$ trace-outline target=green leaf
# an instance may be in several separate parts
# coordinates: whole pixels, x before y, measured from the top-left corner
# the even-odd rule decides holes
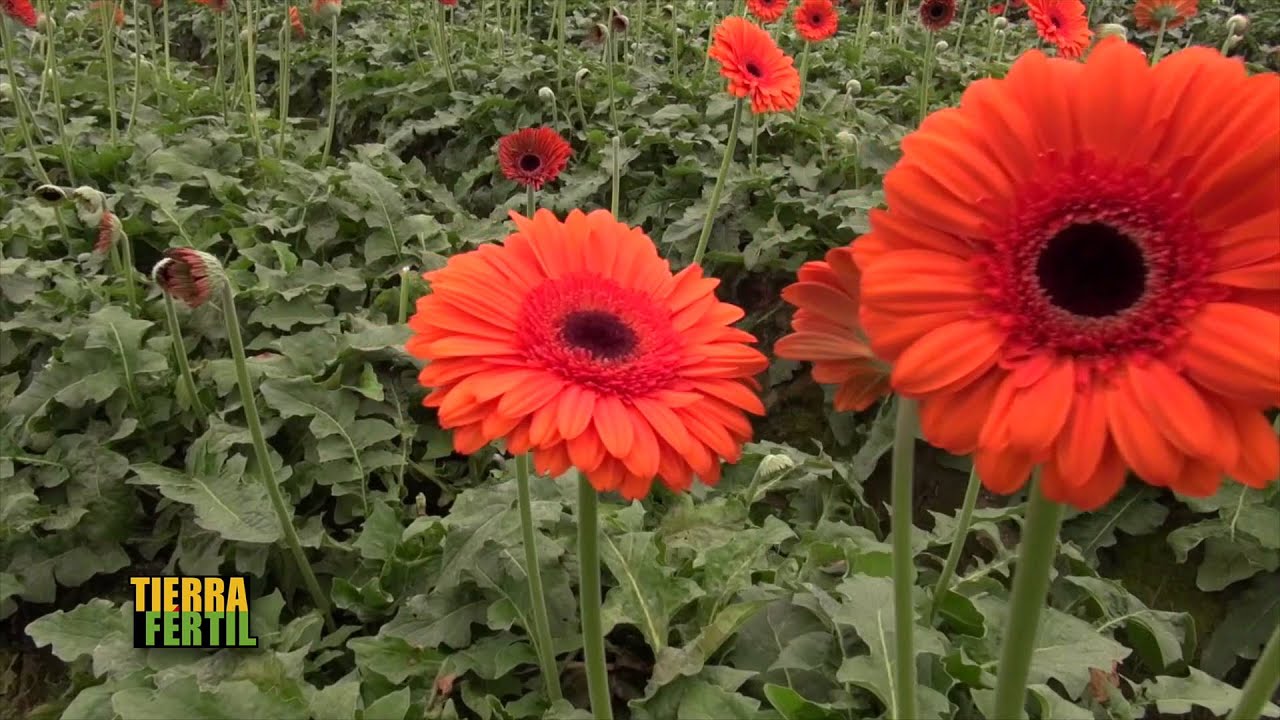
[[[1193,622],[1187,613],[1152,610],[1118,583],[1100,578],[1076,576],[1063,578],[1066,582],[1082,589],[1100,610],[1103,622],[1098,625],[1099,632],[1119,625],[1126,629],[1130,640],[1148,667],[1160,673],[1184,658],[1183,645],[1194,641],[1195,636]]]
[[[132,720],[242,720],[246,718],[271,718],[275,720],[307,720],[308,712],[300,697],[289,697],[277,692],[265,691],[248,680],[223,681],[209,692],[201,691],[195,677],[187,676],[178,679],[156,690],[138,688],[122,690],[112,697],[113,710],[120,716]]]
[[[399,542],[403,529],[399,514],[386,503],[379,501],[373,504],[370,515],[366,518],[360,535],[353,544],[363,557],[374,560],[386,560],[391,556]]]
[[[410,689],[402,688],[379,698],[364,709],[362,716],[363,720],[403,720],[408,712],[410,704]]]
[[[1166,715],[1180,715],[1192,712],[1193,707],[1202,707],[1219,716],[1229,713],[1237,704],[1241,693],[1239,689],[1220,681],[1197,669],[1191,668],[1188,676],[1183,678],[1160,676],[1142,683],[1140,687],[1147,699],[1153,701],[1158,711]],[[1262,709],[1263,717],[1280,717],[1280,707],[1268,702]]]
[[[353,673],[337,682],[316,691],[312,694],[308,704],[312,720],[350,720],[356,716],[360,695],[360,683]]]
[[[679,675],[695,675],[718,649],[748,620],[765,605],[766,600],[740,603],[726,607],[691,641],[680,649],[665,647],[657,655],[650,680],[650,688],[645,695],[652,695],[656,687],[666,684]]]
[[[1199,663],[1200,667],[1211,675],[1222,678],[1235,666],[1238,657],[1255,660],[1260,653],[1262,646],[1280,622],[1280,594],[1274,590],[1280,583],[1280,574],[1271,573],[1255,577],[1247,588],[1230,602],[1226,615],[1218,625],[1206,644]]]
[[[114,634],[132,633],[132,625],[127,623],[121,609],[107,600],[94,599],[69,611],[59,610],[39,618],[29,624],[26,629],[37,647],[49,646],[56,657],[68,662],[93,654],[96,648]]]
[[[630,622],[639,629],[656,655],[667,646],[671,616],[686,604],[703,594],[703,589],[690,579],[675,576],[671,568],[661,561],[653,532],[630,532],[614,538],[607,533],[601,533],[601,557],[618,584],[608,592],[602,612],[607,619]]]
[[[1066,523],[1062,534],[1064,538],[1073,542],[1079,547],[1083,555],[1092,562],[1096,562],[1097,550],[1115,545],[1117,541],[1116,532],[1123,532],[1129,535],[1140,535],[1152,532],[1163,524],[1168,514],[1168,509],[1159,503],[1157,490],[1145,485],[1131,486],[1098,511],[1082,514]]]
[[[801,696],[792,689],[774,684],[765,684],[764,689],[764,694],[774,709],[778,711],[785,720],[845,720],[846,715],[827,705],[816,703]]]
[[[282,532],[264,488],[257,480],[246,476],[245,469],[247,462],[243,455],[232,455],[213,473],[187,474],[149,463],[132,466],[136,477],[128,483],[154,486],[168,499],[190,505],[194,510],[196,524],[215,533],[227,540],[260,543],[272,543],[282,538]]]
[[[426,596],[419,595],[409,598],[401,608],[396,617],[383,626],[381,634],[401,638],[414,647],[433,648],[444,646],[455,648],[464,648],[471,644],[471,625],[484,622],[488,603],[482,600],[471,600],[461,592],[441,592]]]
[[[356,666],[362,670],[376,672],[395,684],[403,684],[407,678],[425,675],[432,676],[437,672],[443,657],[435,651],[412,646],[402,638],[382,635],[375,637],[361,637],[351,638],[346,645],[355,654]]]
[[[702,681],[695,681],[686,689],[680,702],[677,717],[681,720],[756,720],[758,716],[759,701]]]

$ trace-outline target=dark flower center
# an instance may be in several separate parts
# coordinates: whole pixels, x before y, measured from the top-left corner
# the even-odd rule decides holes
[[[608,360],[624,358],[635,348],[638,340],[634,331],[617,316],[608,312],[587,310],[570,312],[565,316],[561,328],[561,338],[571,346],[585,350],[597,359]]]
[[[815,25],[821,24],[824,19],[824,15],[817,13],[811,15],[811,23]]]
[[[1060,29],[1063,24],[1063,19],[1055,14],[1050,16],[1050,20],[1052,25],[1055,29]]]
[[[940,4],[933,4],[929,6],[928,11],[931,18],[939,20],[945,16],[946,12],[946,8]]]
[[[763,74],[761,70],[755,62],[747,62],[745,66],[746,71],[751,75],[758,78],[763,76]]]
[[[520,169],[526,172],[533,172],[539,169],[542,165],[542,161],[540,157],[534,154],[525,154],[521,156],[519,163]]]
[[[1091,222],[1069,225],[1049,240],[1037,260],[1035,271],[1041,287],[1054,305],[1077,316],[1098,318],[1116,315],[1136,304],[1146,289],[1148,269],[1142,249],[1127,235],[1106,224]]]

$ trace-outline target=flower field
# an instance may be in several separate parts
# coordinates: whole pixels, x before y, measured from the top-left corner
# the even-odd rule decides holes
[[[529,1],[457,0],[0,0],[0,719],[721,720],[1280,718],[1280,5],[1272,0],[840,0]]]

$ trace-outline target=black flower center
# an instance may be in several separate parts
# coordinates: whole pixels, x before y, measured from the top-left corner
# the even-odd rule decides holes
[[[637,337],[634,331],[617,316],[608,312],[590,310],[570,312],[566,315],[561,326],[561,338],[571,346],[585,350],[597,359],[610,360],[625,357],[634,349],[637,343]]]
[[[1097,318],[1116,315],[1136,304],[1146,289],[1148,270],[1143,251],[1132,238],[1109,225],[1094,222],[1069,225],[1049,240],[1038,258],[1035,271],[1041,287],[1054,305],[1074,315]]]
[[[933,19],[940,20],[945,16],[946,12],[945,6],[938,4],[931,4],[928,9],[929,16]]]
[[[746,62],[745,67],[746,71],[752,76],[757,78],[762,77],[763,73],[759,67],[755,62]]]
[[[811,23],[815,25],[821,24],[824,19],[824,15],[816,13],[811,15]]]
[[[537,155],[531,153],[522,155],[519,161],[520,169],[526,172],[533,172],[538,170],[542,164],[541,158]]]

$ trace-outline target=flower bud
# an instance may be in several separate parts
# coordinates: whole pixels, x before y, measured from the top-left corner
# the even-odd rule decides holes
[[[1243,35],[1233,34],[1228,39],[1225,44],[1226,49],[1230,50],[1236,47],[1243,39]]]
[[[106,196],[96,189],[86,186],[82,186],[73,190],[70,197],[75,204],[77,215],[83,225],[96,228],[100,225],[103,215],[107,210]]]
[[[576,72],[575,77],[575,85],[581,85],[584,80],[590,73],[589,68],[583,67]]]
[[[1227,27],[1229,32],[1233,34],[1243,34],[1248,28],[1249,24],[1249,20],[1245,15],[1237,14],[1230,17],[1227,21]]]
[[[615,7],[612,7],[610,17],[610,25],[613,33],[618,34],[625,33],[629,28],[629,18],[623,14]]]
[[[878,40],[882,37],[882,33],[879,31],[871,31],[868,35],[869,38]]]
[[[240,31],[239,36],[242,43],[247,43],[250,37],[250,28],[246,27]]]
[[[121,221],[112,211],[106,210],[102,214],[98,224],[95,244],[93,248],[94,253],[105,255],[124,235]]]
[[[850,79],[845,85],[845,92],[852,96],[860,95],[862,91],[862,84],[856,79]]]
[[[42,184],[35,189],[34,195],[43,202],[51,203],[63,201],[70,197],[72,189],[49,184]]]
[[[1098,34],[1100,38],[1112,36],[1116,36],[1122,39],[1127,39],[1127,29],[1122,25],[1115,23],[1103,23],[1098,28]]]
[[[152,278],[166,294],[179,300],[193,308],[200,306],[226,281],[224,271],[219,261],[213,255],[187,247],[164,250],[164,259],[157,263],[152,272]]]
[[[314,0],[312,8],[313,13],[319,17],[326,20],[331,20],[340,15],[342,8],[341,0]]]
[[[945,51],[949,48],[949,44],[944,40],[939,40],[935,45],[935,52],[940,53]]]
[[[46,14],[41,14],[37,16],[36,29],[42,32],[49,32],[57,28],[56,22],[53,18]]]
[[[836,136],[837,141],[842,145],[850,147],[855,145],[857,141],[855,135],[849,131],[843,130],[838,132]]]
[[[543,86],[538,91],[538,95],[541,100],[548,103],[554,104],[557,99],[553,90],[547,86]]]
[[[796,466],[795,463],[789,456],[782,454],[770,454],[763,457],[754,474],[753,483],[770,479]]]
[[[6,100],[11,100],[13,95],[12,92],[12,86],[7,82],[0,82],[0,98],[4,98]]]
[[[415,514],[418,518],[426,515],[427,505],[427,500],[425,494],[419,491],[415,497]]]
[[[993,22],[993,27],[998,30],[1004,29],[1008,26],[1009,22],[1007,18],[1003,16],[997,16]]]
[[[590,29],[585,40],[586,44],[594,46],[602,45],[605,41],[608,35],[609,30],[603,23],[595,23]]]

